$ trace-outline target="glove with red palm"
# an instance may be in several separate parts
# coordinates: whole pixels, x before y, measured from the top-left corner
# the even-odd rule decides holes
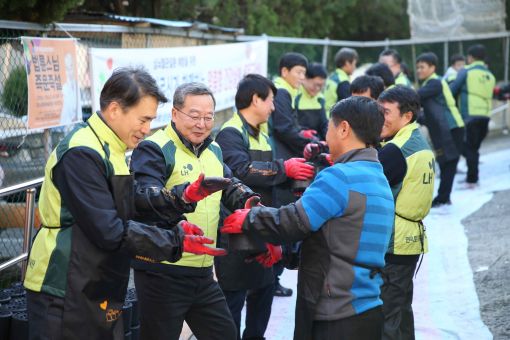
[[[329,149],[326,142],[325,141],[322,141],[318,142],[314,142],[308,143],[305,147],[303,151],[303,155],[306,160],[308,160],[312,159],[318,155],[322,153],[326,153],[329,152]]]
[[[312,178],[315,174],[315,170],[313,166],[305,163],[305,158],[291,158],[283,162],[284,166],[287,177],[298,180],[307,180]]]
[[[317,156],[317,162],[322,165],[326,166],[330,166],[333,165],[333,160],[331,159],[331,155],[328,153],[321,153],[321,154]]]
[[[204,177],[205,175],[201,173],[198,179],[194,182],[187,186],[183,194],[183,199],[188,203],[197,202],[214,193],[218,191],[226,189],[230,185],[231,181],[229,178],[217,177]]]
[[[307,130],[302,130],[299,132],[300,136],[304,137],[305,138],[314,140],[318,140],[317,135],[316,137],[317,132],[316,130],[310,129],[305,129]]]
[[[233,213],[225,218],[223,226],[220,230],[221,233],[232,234],[242,234],[242,226],[250,210],[251,209],[238,209]]]
[[[255,257],[255,260],[263,266],[263,267],[268,268],[272,267],[275,263],[279,262],[282,258],[282,247],[266,243],[267,252],[260,254]]]
[[[204,234],[201,228],[196,225],[191,223],[186,220],[183,220],[178,223],[178,226],[182,228],[184,232],[185,235],[194,235],[203,236]]]
[[[225,249],[209,247],[205,244],[213,244],[214,240],[210,238],[204,236],[194,235],[185,235],[183,243],[183,251],[199,255],[205,255],[203,254],[214,256],[223,256],[227,254],[227,252]]]

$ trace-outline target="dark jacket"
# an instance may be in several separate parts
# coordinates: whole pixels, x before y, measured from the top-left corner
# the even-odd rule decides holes
[[[235,176],[261,195],[263,205],[272,206],[272,187],[287,180],[282,160],[274,160],[268,135],[256,128],[249,125],[240,113],[234,113],[233,117],[225,123],[216,137],[216,141],[221,147],[225,162],[233,172]],[[273,268],[265,268],[255,261],[246,264],[245,255],[231,252],[227,256],[215,258],[215,268],[219,283],[223,290],[234,290],[262,288],[273,282]],[[219,239],[220,247],[228,247],[228,236],[220,234]],[[232,212],[224,212],[227,214]]]
[[[317,131],[317,137],[321,140],[325,140],[328,127],[328,120],[326,116],[325,103],[324,97],[320,94],[312,98],[303,88],[300,94],[298,94],[295,100],[295,107],[297,111],[298,122],[303,129],[312,129]]]
[[[272,114],[269,121],[269,135],[274,142],[275,159],[282,159],[286,160],[293,157],[302,157],[303,149],[311,140],[300,136],[301,127],[298,122],[297,115],[294,105],[295,98],[290,91],[297,92],[297,90],[293,89],[283,79],[279,78],[274,82],[278,89],[274,99],[275,110]]]
[[[450,124],[447,115],[451,116],[443,92],[443,86],[440,78],[432,78],[427,80],[421,88],[417,91],[420,98],[421,105],[423,108],[424,118],[423,122],[427,127],[434,149],[436,160],[440,163],[450,161],[459,158],[460,154],[457,149],[450,131]],[[446,85],[448,92],[450,90]]]

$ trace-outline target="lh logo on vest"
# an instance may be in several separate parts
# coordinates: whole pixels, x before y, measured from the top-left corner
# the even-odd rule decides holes
[[[422,183],[425,184],[431,184],[434,176],[435,164],[435,159],[433,159],[428,163],[430,171],[425,173],[423,173],[423,179]]]
[[[183,166],[181,170],[181,176],[186,176],[190,173],[189,172],[193,170],[193,166],[190,164],[186,164],[188,165],[183,165]]]

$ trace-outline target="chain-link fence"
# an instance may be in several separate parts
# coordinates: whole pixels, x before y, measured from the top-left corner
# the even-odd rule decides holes
[[[47,26],[15,22],[0,21],[0,190],[43,176],[46,160],[52,149],[73,126],[60,127],[49,129],[28,131],[26,127],[27,121],[27,105],[28,99],[27,82],[23,56],[23,49],[20,37],[25,36],[37,37],[66,38],[71,36],[77,39],[77,66],[83,116],[86,120],[91,114],[91,99],[88,54],[88,47],[121,48],[169,47],[212,44],[225,42],[220,35],[197,33],[192,38],[189,30],[178,32],[174,30],[170,33],[160,29],[131,29],[125,26],[80,25],[58,24]],[[0,263],[21,253],[23,240],[23,229],[25,214],[25,192],[24,190],[8,195],[0,195]],[[14,266],[0,272],[0,288],[20,279],[20,266]],[[35,226],[40,224],[36,213]],[[226,39],[233,40],[227,34]]]
[[[21,41],[20,36],[47,37],[73,37],[78,39],[78,75],[83,115],[85,119],[91,114],[91,99],[88,56],[87,51],[88,47],[136,48],[191,46],[261,39],[267,39],[269,43],[269,76],[278,74],[278,61],[283,52],[296,51],[305,54],[310,60],[323,62],[331,72],[334,67],[333,57],[339,47],[346,46],[356,48],[360,56],[360,64],[376,62],[380,52],[386,47],[394,47],[400,52],[406,64],[412,68],[416,56],[425,51],[434,51],[440,59],[439,70],[444,70],[448,65],[448,56],[453,53],[466,52],[468,46],[475,43],[483,43],[488,48],[490,68],[499,80],[508,81],[509,34],[505,32],[491,35],[481,35],[444,41],[440,39],[368,42],[334,41],[326,39],[302,39],[261,36],[249,36],[209,33],[186,30],[105,25],[69,24],[55,24],[50,26],[6,21],[0,21],[0,190],[30,180],[43,176],[44,167],[47,157],[52,149],[72,126],[42,130],[27,131],[27,89]],[[21,192],[0,197],[0,262],[19,254],[21,250],[25,202],[25,193]],[[10,273],[0,271],[0,287],[20,278],[19,269],[15,266]],[[229,115],[231,110],[218,115],[216,130]]]

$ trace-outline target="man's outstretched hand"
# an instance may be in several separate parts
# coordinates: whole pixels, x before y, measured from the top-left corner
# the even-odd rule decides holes
[[[220,248],[215,248],[207,246],[206,244],[213,244],[214,240],[210,238],[204,236],[194,235],[184,235],[183,248],[184,252],[187,252],[199,255],[205,255],[203,254],[214,256],[223,256],[227,254],[227,250]]]
[[[233,213],[225,218],[223,226],[220,230],[221,233],[234,234],[238,234],[242,233],[242,226],[246,217],[250,210],[251,209],[238,209]]]
[[[266,243],[267,252],[260,254],[255,257],[255,260],[263,266],[263,267],[268,268],[272,267],[275,263],[279,262],[282,258],[282,247]]]
[[[189,203],[197,202],[214,193],[218,191],[226,189],[230,185],[231,181],[229,178],[217,177],[203,177],[206,176],[202,173],[197,180],[189,185],[185,190],[183,196],[184,200]]]
[[[184,232],[185,235],[194,235],[203,236],[204,234],[203,230],[198,226],[194,224],[187,221],[188,220],[183,220],[178,223],[178,226],[182,228]]]

